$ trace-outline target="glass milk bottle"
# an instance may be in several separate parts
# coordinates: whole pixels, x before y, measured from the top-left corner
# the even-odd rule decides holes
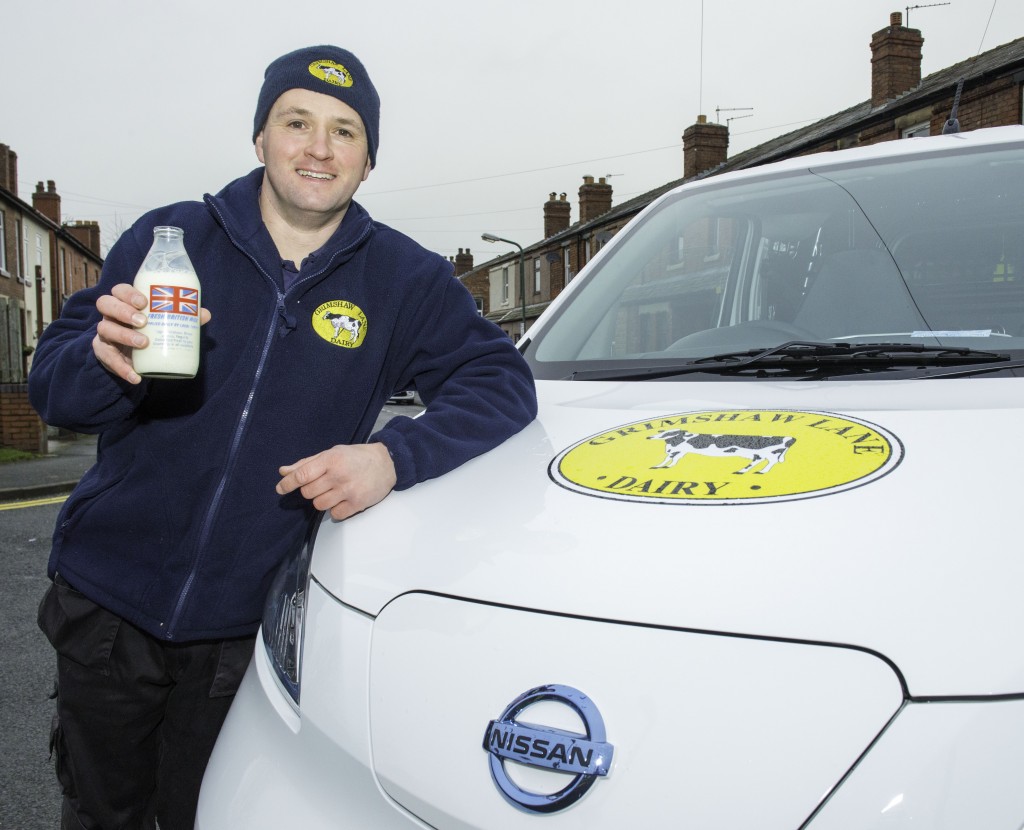
[[[154,228],[154,242],[134,281],[134,287],[148,297],[147,324],[139,330],[150,339],[147,347],[134,349],[132,358],[135,370],[140,376],[152,378],[183,379],[195,377],[199,363],[200,313],[200,284],[183,244],[183,229],[175,227],[159,226]]]

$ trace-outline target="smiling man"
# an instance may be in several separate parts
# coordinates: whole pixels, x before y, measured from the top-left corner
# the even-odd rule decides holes
[[[380,99],[359,59],[337,46],[316,46],[289,53],[269,64],[258,100],[252,137],[261,166],[201,201],[172,204],[144,215],[110,250],[99,285],[74,295],[40,340],[29,381],[32,402],[47,424],[101,435],[96,463],[65,504],[54,537],[48,572],[54,583],[40,604],[39,624],[57,650],[57,712],[53,740],[64,800],[62,827],[192,829],[201,776],[224,717],[250,658],[266,592],[279,565],[297,551],[307,527],[322,511],[341,521],[418,482],[438,476],[499,444],[534,418],[537,404],[530,372],[507,336],[481,316],[448,261],[374,220],[352,197],[377,163]],[[141,378],[131,362],[132,349],[142,347],[147,298],[130,285],[149,248],[155,226],[179,226],[202,285],[203,325],[200,371],[192,381]],[[377,416],[389,395],[414,388],[428,407],[419,419],[397,417],[371,436]]]

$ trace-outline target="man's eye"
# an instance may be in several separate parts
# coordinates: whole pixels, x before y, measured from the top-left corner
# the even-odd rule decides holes
[[[287,127],[294,129],[300,129],[304,127],[304,122],[299,121],[295,120],[297,121],[292,121],[288,122]]]

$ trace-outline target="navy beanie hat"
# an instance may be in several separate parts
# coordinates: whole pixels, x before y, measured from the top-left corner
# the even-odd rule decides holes
[[[375,166],[378,143],[380,101],[378,94],[361,62],[350,52],[335,46],[323,45],[299,49],[276,59],[266,69],[254,120],[253,142],[263,128],[274,102],[287,90],[298,88],[333,96],[351,107],[359,114],[367,134],[369,159],[371,167]]]

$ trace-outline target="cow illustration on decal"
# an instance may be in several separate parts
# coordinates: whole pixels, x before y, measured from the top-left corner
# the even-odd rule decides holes
[[[738,476],[753,471],[758,474],[768,473],[775,464],[784,461],[786,453],[795,442],[795,438],[782,436],[736,435],[711,435],[695,433],[680,429],[670,429],[648,436],[648,440],[662,440],[665,444],[665,459],[651,469],[671,468],[685,455],[692,453],[714,457],[742,457],[751,462],[742,469],[735,471]],[[754,470],[762,461],[766,462],[761,469]]]

